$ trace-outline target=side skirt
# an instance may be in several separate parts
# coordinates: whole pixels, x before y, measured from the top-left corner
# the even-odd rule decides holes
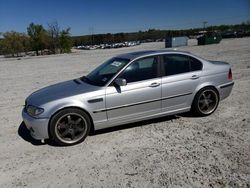
[[[112,127],[127,124],[142,121],[152,119],[161,117],[169,115],[173,115],[175,114],[182,113],[190,111],[191,107],[187,107],[185,108],[184,108],[176,110],[166,112],[162,112],[148,116],[144,117],[142,117],[131,119],[124,121],[110,121],[108,120],[104,122],[94,124],[95,130],[98,130]]]

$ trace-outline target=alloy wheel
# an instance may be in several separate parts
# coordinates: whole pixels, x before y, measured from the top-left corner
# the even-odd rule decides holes
[[[204,90],[199,97],[198,103],[198,107],[201,112],[206,115],[207,115],[213,112],[216,108],[218,104],[218,96],[216,92],[214,90],[210,89],[208,90]]]
[[[84,117],[79,114],[75,113],[68,113],[59,118],[57,122],[56,123],[55,130],[55,134],[56,134],[58,139],[64,143],[66,143],[70,144],[75,143],[82,139],[85,135],[87,131],[87,123]]]

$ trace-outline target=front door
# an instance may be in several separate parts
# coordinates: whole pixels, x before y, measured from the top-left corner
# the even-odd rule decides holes
[[[161,112],[161,79],[159,76],[159,70],[158,56],[152,56],[140,59],[133,62],[117,77],[120,78],[126,79],[127,83],[127,86],[116,86],[112,84],[106,88],[106,107],[108,120],[111,122],[121,124],[124,122],[128,122],[134,119],[139,119],[145,116],[150,116],[157,113]]]

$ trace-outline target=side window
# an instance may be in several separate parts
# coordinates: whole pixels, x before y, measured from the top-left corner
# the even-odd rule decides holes
[[[164,65],[166,76],[178,74],[188,72],[190,71],[189,61],[189,57],[184,55],[174,54],[168,54],[163,56],[164,64]]]
[[[190,58],[190,65],[191,71],[195,71],[202,70],[203,65],[202,64],[200,61],[192,57],[188,57]]]
[[[123,78],[127,80],[127,83],[135,82],[144,80],[156,78],[158,76],[157,74],[158,64],[157,60],[157,56],[153,56],[155,57],[149,57],[138,60],[129,65],[119,76],[119,78]]]

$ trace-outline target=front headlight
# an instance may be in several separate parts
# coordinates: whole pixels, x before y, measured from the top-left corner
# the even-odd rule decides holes
[[[27,113],[31,116],[37,116],[43,113],[44,111],[44,109],[30,105],[28,105],[26,111],[27,109]]]

